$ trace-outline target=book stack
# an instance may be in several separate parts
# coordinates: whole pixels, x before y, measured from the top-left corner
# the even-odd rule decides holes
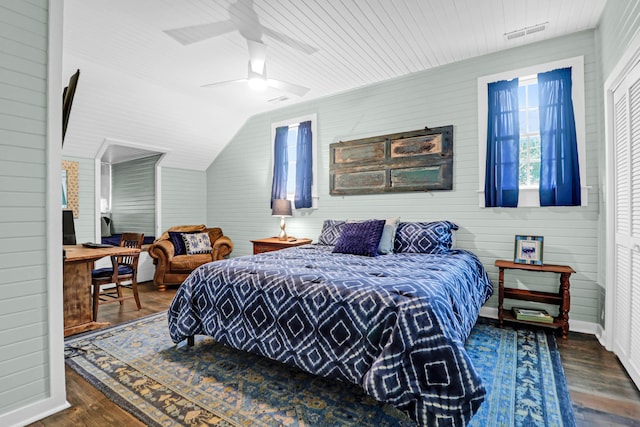
[[[517,320],[548,323],[553,323],[554,320],[552,316],[548,314],[549,313],[542,309],[534,309],[513,307],[512,309],[515,316]]]

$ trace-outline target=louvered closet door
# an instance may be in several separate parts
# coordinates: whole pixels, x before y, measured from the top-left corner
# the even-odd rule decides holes
[[[640,384],[640,66],[636,66],[614,93],[615,193],[615,272],[616,288],[614,318],[615,324],[611,326],[614,333],[614,350],[636,384]]]

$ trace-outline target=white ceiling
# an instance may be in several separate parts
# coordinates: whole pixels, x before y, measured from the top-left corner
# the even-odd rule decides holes
[[[65,0],[63,65],[67,71],[91,64],[136,79],[140,79],[194,100],[194,104],[210,106],[216,114],[209,115],[210,124],[197,127],[203,135],[190,135],[189,141],[180,142],[174,137],[163,140],[162,134],[173,135],[180,134],[179,128],[158,132],[152,144],[163,150],[175,151],[188,144],[194,144],[190,157],[201,159],[200,169],[206,168],[247,118],[259,112],[341,92],[446,64],[489,53],[596,27],[606,0],[255,0],[251,10],[251,0],[242,0],[247,11],[254,10],[265,32],[255,31],[247,37],[258,38],[267,46],[266,59],[269,77],[308,87],[309,91],[303,98],[273,89],[257,92],[240,83],[201,89],[207,83],[246,78],[249,55],[245,37],[235,30],[192,44],[183,45],[162,31],[175,28],[230,20],[229,8],[236,0]],[[510,40],[504,34],[545,23],[545,30]],[[285,35],[318,50],[310,54],[282,42]],[[67,155],[86,154],[72,141]],[[76,97],[82,92],[83,79],[92,80],[81,74]],[[247,16],[233,16],[232,22],[247,22]],[[279,40],[269,35],[268,31],[283,35]],[[289,98],[280,102],[268,102],[279,97]],[[73,134],[73,111],[69,129]],[[157,126],[181,125],[177,122]],[[128,141],[126,134],[117,137]],[[254,23],[249,29],[260,29]]]

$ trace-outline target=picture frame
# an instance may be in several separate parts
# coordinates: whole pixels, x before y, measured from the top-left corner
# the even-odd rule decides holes
[[[62,183],[62,209],[71,209],[73,212],[73,217],[77,219],[79,216],[79,182],[78,178],[79,174],[79,163],[74,161],[62,160],[62,173],[61,177]]]
[[[514,262],[520,264],[539,265],[543,265],[543,250],[544,236],[517,235],[515,236],[514,255]]]

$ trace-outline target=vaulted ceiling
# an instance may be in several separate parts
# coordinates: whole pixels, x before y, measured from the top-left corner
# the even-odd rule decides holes
[[[481,55],[596,27],[606,0],[239,0],[132,0],[65,0],[63,65],[66,79],[77,67],[82,71],[63,155],[92,157],[104,139],[138,143],[143,147],[173,153],[173,165],[205,169],[250,116],[260,112],[345,91]],[[232,83],[205,88],[200,86],[212,83],[247,78],[250,53],[257,45],[266,57],[267,77],[309,88],[308,92],[302,96],[275,88],[255,92],[243,83]],[[121,110],[129,119],[112,120],[126,128],[117,130],[106,123],[113,114],[106,111],[110,108]],[[142,86],[141,95],[147,100],[131,99],[138,111],[126,111],[126,101],[133,91]],[[193,113],[185,112],[185,105],[194,106]],[[161,113],[172,106],[178,111]],[[162,94],[156,100],[151,92]],[[194,27],[176,32],[167,31]]]

